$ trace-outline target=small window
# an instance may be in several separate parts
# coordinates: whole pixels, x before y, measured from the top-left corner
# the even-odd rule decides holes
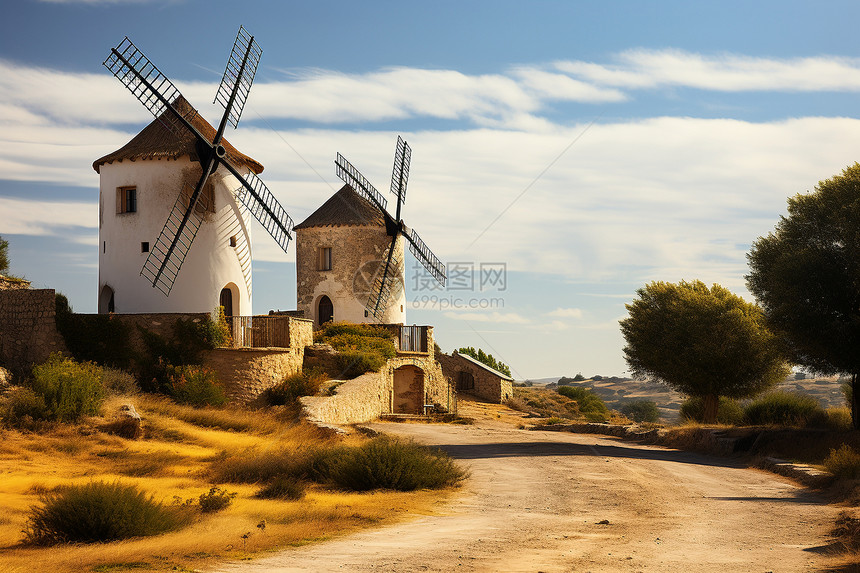
[[[328,271],[332,269],[331,247],[320,247],[318,255],[318,270],[323,271]]]
[[[137,212],[136,187],[122,187],[117,188],[116,197],[116,214],[129,213],[133,213]]]
[[[235,235],[234,235],[229,238],[229,246],[235,248],[237,245],[237,239]]]
[[[148,253],[150,249],[149,244],[149,242],[141,242],[141,253]]]
[[[106,241],[103,241],[103,253],[106,253]]]

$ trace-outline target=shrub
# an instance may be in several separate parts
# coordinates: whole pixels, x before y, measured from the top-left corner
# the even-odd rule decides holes
[[[814,425],[825,425],[827,416],[817,400],[810,396],[788,392],[774,392],[765,395],[748,404],[744,409],[744,418],[747,423],[753,425],[776,425],[804,427]]]
[[[123,395],[131,395],[135,394],[140,390],[133,375],[123,370],[110,367],[104,367],[102,374],[102,384],[105,390],[109,393]]]
[[[196,406],[222,406],[228,401],[223,389],[218,382],[215,372],[204,367],[192,365],[169,367],[167,393],[178,403]]]
[[[5,424],[12,427],[25,428],[32,428],[35,422],[49,417],[49,413],[44,399],[29,388],[18,387],[12,390],[5,395],[0,406],[0,416]]]
[[[325,476],[336,486],[344,489],[356,491],[367,491],[375,489],[389,489],[401,491],[410,491],[427,488],[441,488],[454,485],[467,477],[467,473],[458,467],[448,455],[441,451],[431,449],[385,436],[378,436],[357,447],[344,449],[336,456],[330,456],[324,468]]]
[[[378,370],[384,365],[387,360],[396,356],[396,351],[391,333],[385,328],[373,325],[342,323],[328,323],[314,335],[315,341],[329,344],[340,353],[337,358],[337,366],[340,371],[338,378],[353,378],[365,373]]]
[[[860,454],[844,443],[839,449],[831,449],[829,454],[823,462],[825,469],[838,478],[851,479],[855,479],[860,478]]]
[[[315,369],[311,369],[287,377],[279,384],[270,388],[263,392],[263,398],[267,404],[274,406],[290,404],[298,400],[299,397],[304,396],[315,395],[319,390],[321,386],[329,378],[322,371]]]
[[[273,480],[258,491],[256,497],[264,499],[282,499],[297,500],[302,498],[305,494],[305,482],[290,476],[278,476]]]
[[[104,394],[101,378],[103,369],[90,362],[78,363],[72,359],[65,358],[58,354],[53,354],[46,363],[33,367],[31,386],[35,393],[43,398],[47,409],[48,417],[60,421],[75,421],[86,415],[94,415],[98,414]]]
[[[624,404],[621,409],[621,413],[636,422],[640,423],[644,422],[655,423],[659,421],[660,415],[659,411],[655,402],[650,400],[636,400]]]
[[[848,431],[852,429],[853,425],[850,408],[843,407],[841,408],[828,408],[824,411],[827,417],[826,428],[836,431]]]
[[[742,408],[736,401],[726,397],[720,396],[717,417],[717,423],[728,425],[737,425],[742,423],[744,418],[744,413]],[[698,422],[704,421],[704,401],[702,397],[693,396],[684,401],[681,406],[679,412],[681,419]]]
[[[225,455],[213,461],[210,467],[210,475],[214,481],[236,483],[265,483],[281,477],[317,480],[321,479],[321,468],[332,454],[328,448],[316,447],[297,450],[258,451],[250,450],[232,455]]]
[[[230,505],[237,494],[236,492],[228,492],[214,485],[209,492],[199,495],[199,508],[205,513],[211,513],[221,511],[225,509]]]
[[[558,394],[566,397],[576,402],[580,413],[590,421],[605,421],[609,415],[609,410],[601,398],[591,390],[585,387],[573,386],[560,386],[557,390]]]
[[[33,507],[24,533],[26,542],[38,545],[49,545],[61,543],[113,541],[132,537],[154,535],[177,529],[190,521],[190,516],[178,508],[166,507],[132,485],[124,485],[119,483],[94,482],[84,485],[70,486],[41,496],[42,506]]]

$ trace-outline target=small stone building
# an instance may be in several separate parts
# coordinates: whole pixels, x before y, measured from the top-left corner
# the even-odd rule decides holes
[[[512,378],[484,364],[468,355],[460,354],[455,351],[452,355],[437,354],[436,359],[442,367],[443,372],[452,382],[458,394],[468,394],[489,402],[501,403],[513,396]]]

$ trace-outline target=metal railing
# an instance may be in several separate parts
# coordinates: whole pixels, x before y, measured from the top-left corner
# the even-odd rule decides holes
[[[427,326],[404,326],[400,326],[399,345],[400,352],[419,352],[424,353],[428,352]]]
[[[225,318],[231,332],[232,344],[229,340],[225,346],[233,348],[263,348],[267,347],[290,348],[290,317],[286,316],[233,316]]]

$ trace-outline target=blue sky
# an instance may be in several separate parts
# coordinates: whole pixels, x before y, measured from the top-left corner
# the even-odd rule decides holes
[[[438,343],[447,351],[463,345],[481,347],[510,365],[517,379],[582,374],[622,375],[626,370],[618,324],[638,288],[653,280],[717,282],[744,296],[745,255],[752,241],[772,229],[791,195],[804,192],[857,160],[860,131],[856,110],[860,73],[855,26],[860,10],[856,2],[400,2],[56,1],[12,1],[0,21],[0,234],[10,242],[12,272],[66,294],[79,313],[96,310],[98,178],[91,161],[120,147],[152,118],[100,64],[127,34],[212,123],[221,115],[211,103],[239,24],[255,36],[264,53],[239,128],[226,133],[232,144],[266,165],[262,178],[298,223],[340,187],[332,162],[340,151],[380,189],[387,189],[396,137],[400,133],[414,149],[404,218],[457,274],[446,291],[428,291],[408,260],[408,322],[435,325]],[[255,229],[254,311],[295,306],[295,252],[284,255],[260,228]]]

